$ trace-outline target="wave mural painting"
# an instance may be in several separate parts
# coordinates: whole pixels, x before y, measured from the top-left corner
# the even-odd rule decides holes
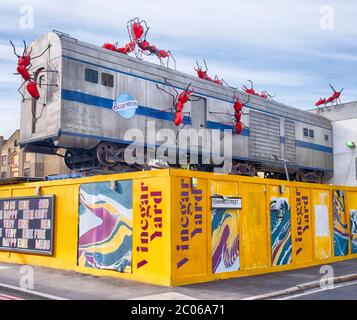
[[[111,182],[93,183],[80,185],[79,224],[78,259],[79,265],[91,268],[115,270],[119,272],[131,273],[132,255],[132,234],[133,230],[132,223],[133,219],[132,206],[132,180],[126,180],[124,181],[115,181],[114,188]]]
[[[292,251],[291,228],[291,213],[289,204],[287,198],[278,198],[272,197],[270,204],[270,218],[271,232],[272,254],[272,265],[277,266],[284,265],[292,263]]]
[[[346,213],[345,208],[345,195],[344,191],[340,190],[334,190],[333,195],[333,202],[334,224],[334,248],[335,256],[344,256],[348,254],[348,229]]]
[[[238,215],[238,210],[234,209],[214,209],[212,212],[212,272],[215,273],[230,272],[240,270],[239,242]]]
[[[357,210],[350,210],[350,217],[351,241],[352,241],[351,246],[351,253],[353,254],[357,254]]]

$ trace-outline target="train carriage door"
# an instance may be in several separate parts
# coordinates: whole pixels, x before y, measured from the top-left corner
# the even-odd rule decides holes
[[[191,155],[195,154],[195,156],[189,160],[193,163],[201,160],[195,160],[195,157],[202,153],[206,154],[210,151],[210,147],[209,136],[207,130],[205,130],[207,121],[207,103],[206,99],[201,97],[195,96],[191,96],[191,107],[190,111],[191,123],[191,127],[189,131],[190,151]]]
[[[192,123],[192,127],[199,130],[199,129],[204,128],[206,127],[207,117],[207,102],[205,98],[200,97],[196,96],[192,96],[191,107],[191,115],[190,113]]]
[[[284,125],[284,135],[285,139],[284,150],[284,158],[293,162],[297,161],[296,160],[295,139],[295,125],[294,121],[286,120],[285,118]]]

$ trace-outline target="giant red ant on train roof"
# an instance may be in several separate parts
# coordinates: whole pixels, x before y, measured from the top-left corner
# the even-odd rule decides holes
[[[137,16],[136,18],[129,20],[127,24],[127,28],[130,40],[124,47],[118,47],[118,44],[107,43],[103,44],[102,48],[121,53],[127,55],[133,52],[137,58],[141,59],[143,54],[147,56],[156,56],[159,60],[161,65],[168,68],[171,60],[173,60],[175,71],[176,69],[176,61],[172,54],[170,50],[167,51],[162,49],[158,49],[156,46],[151,44],[146,40],[147,34],[150,28],[147,24],[145,20],[140,20]],[[166,65],[164,62],[163,59],[167,59]]]
[[[203,71],[203,68],[199,65],[197,61],[196,60],[197,68],[195,66],[194,69],[196,71],[199,78],[205,80],[221,85],[225,84],[228,86],[224,79],[219,79],[217,75],[216,74],[214,79],[209,76],[208,75],[208,68],[205,60],[202,61],[204,61],[205,69],[207,70]]]
[[[253,95],[258,96],[264,99],[270,99],[272,100],[275,96],[270,95],[267,91],[263,91],[260,93],[259,94],[256,90],[255,92],[253,81],[248,79],[247,81],[250,82],[251,86],[250,88],[246,88],[248,87],[244,85],[242,88],[246,93]]]
[[[342,89],[339,91],[337,91],[329,82],[329,85],[333,92],[332,95],[327,98],[320,98],[315,104],[316,107],[320,108],[321,105],[323,105],[327,106],[329,103],[333,105],[334,104],[342,103],[341,102],[340,96],[344,89]]]

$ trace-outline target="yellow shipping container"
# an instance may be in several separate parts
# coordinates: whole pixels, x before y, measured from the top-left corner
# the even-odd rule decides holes
[[[104,175],[84,178],[8,185],[0,187],[0,205],[4,199],[19,199],[30,197],[54,196],[53,240],[53,253],[45,255],[40,251],[28,252],[6,248],[0,242],[0,261],[12,263],[27,264],[74,271],[101,276],[111,276],[160,285],[179,285],[293,269],[357,258],[357,188],[311,184],[181,170],[164,170]],[[0,241],[5,238],[5,234],[0,233]]]

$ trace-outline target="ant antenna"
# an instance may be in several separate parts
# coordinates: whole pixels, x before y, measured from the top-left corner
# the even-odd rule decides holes
[[[27,47],[26,42],[27,41],[23,40],[24,47],[23,56],[24,56],[27,50]]]
[[[206,73],[208,70],[208,69],[205,59],[203,59],[206,69]]]
[[[329,83],[329,85],[333,91],[334,92],[336,92],[335,88]]]
[[[12,41],[10,39],[10,43],[13,48],[14,54],[19,58],[21,57],[17,54],[16,49]]]

